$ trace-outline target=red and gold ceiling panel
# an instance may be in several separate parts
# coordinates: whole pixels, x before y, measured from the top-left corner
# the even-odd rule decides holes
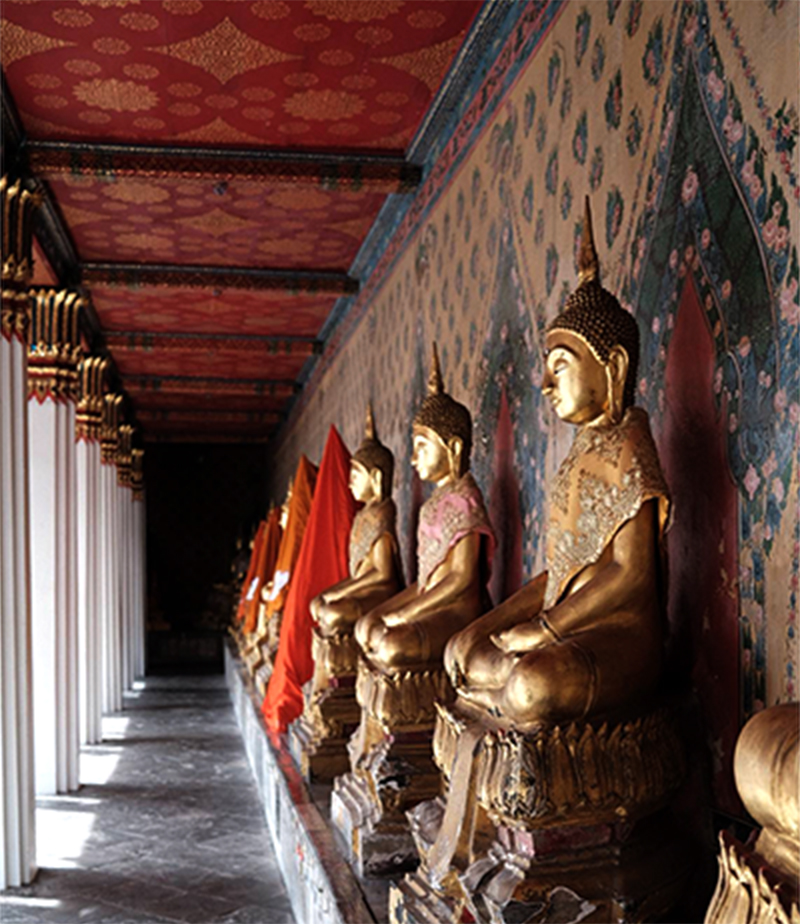
[[[266,355],[258,353],[222,349],[197,352],[159,348],[148,350],[129,350],[118,346],[113,349],[113,356],[122,378],[128,375],[145,376],[192,376],[234,378],[257,378],[267,380],[293,380],[298,376],[308,357],[300,355]]]
[[[161,144],[404,150],[429,105],[481,4],[480,0],[261,0],[180,0],[111,2],[84,0],[7,0],[3,3],[2,54],[7,78],[27,129],[32,138],[143,142]]]
[[[315,338],[329,314],[336,297],[300,292],[296,294],[282,292],[230,289],[220,290],[208,289],[145,287],[133,289],[94,285],[92,289],[93,300],[102,328],[107,331],[146,331],[154,333],[170,333],[178,331],[186,333],[265,336],[289,335]]]
[[[274,185],[238,180],[220,184],[208,180],[129,178],[110,181],[92,177],[76,176],[51,179],[51,185],[83,261],[122,262],[258,267],[269,266],[291,269],[348,269],[386,198],[384,193],[365,191],[330,192],[305,186]]]

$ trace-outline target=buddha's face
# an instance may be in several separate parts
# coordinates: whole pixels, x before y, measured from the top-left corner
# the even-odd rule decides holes
[[[608,410],[608,379],[605,365],[600,362],[581,338],[567,331],[556,331],[549,332],[546,339],[546,369],[542,388],[545,395],[550,399],[559,418],[569,423],[583,425],[600,419]]]
[[[350,469],[349,486],[352,494],[357,502],[367,503],[374,499],[375,495],[373,481],[369,471],[360,462],[352,461]]]
[[[449,448],[437,433],[428,427],[414,426],[412,435],[413,447],[411,462],[422,480],[441,483],[449,479],[452,473],[451,454]]]

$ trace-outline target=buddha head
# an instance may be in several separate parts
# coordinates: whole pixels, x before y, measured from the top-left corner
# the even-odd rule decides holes
[[[558,416],[567,422],[579,425],[607,420],[617,424],[634,401],[635,385],[639,353],[639,335],[637,323],[631,314],[623,309],[618,300],[600,284],[599,263],[594,244],[588,195],[579,258],[579,285],[568,299],[564,310],[552,321],[547,330],[545,355],[546,363],[543,391],[550,399]]]
[[[383,500],[391,495],[393,478],[394,460],[392,452],[380,442],[376,434],[373,412],[371,402],[367,407],[364,440],[351,458],[350,489],[356,501],[367,503]]]
[[[470,413],[466,407],[455,400],[444,391],[436,343],[433,344],[431,371],[428,382],[428,393],[413,421],[412,436],[413,444],[412,463],[421,478],[441,485],[458,479],[468,471],[472,439],[472,425]]]

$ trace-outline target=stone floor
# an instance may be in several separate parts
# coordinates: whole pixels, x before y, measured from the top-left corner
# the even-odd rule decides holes
[[[81,788],[74,794],[37,801],[37,852],[40,871],[33,885],[0,894],[1,924],[156,924],[178,922],[196,924],[290,924],[295,919],[272,851],[262,809],[222,676],[150,677],[125,697],[124,712],[105,718],[103,745],[84,748],[81,758]]]

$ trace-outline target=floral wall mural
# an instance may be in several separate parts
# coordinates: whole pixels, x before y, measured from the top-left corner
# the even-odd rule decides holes
[[[330,422],[354,448],[361,438],[364,405],[372,399],[380,434],[397,455],[397,494],[407,574],[414,577],[416,511],[424,496],[410,469],[410,420],[424,393],[431,340],[438,341],[447,388],[472,409],[475,428],[473,467],[503,536],[495,565],[495,596],[506,594],[543,567],[548,486],[573,437],[541,397],[543,331],[577,282],[576,250],[582,228],[584,195],[590,194],[604,282],[637,317],[643,342],[638,401],[648,409],[677,505],[670,545],[672,580],[669,608],[673,659],[691,676],[702,714],[717,807],[737,812],[730,771],[734,738],[745,718],[765,705],[797,699],[797,597],[800,542],[798,455],[800,373],[798,233],[798,89],[784,78],[800,70],[797,35],[800,5],[720,0],[582,3],[528,3],[460,119],[438,143],[422,184],[355,301],[337,328],[279,440],[271,474],[273,495],[280,499],[300,451],[318,459]]]

